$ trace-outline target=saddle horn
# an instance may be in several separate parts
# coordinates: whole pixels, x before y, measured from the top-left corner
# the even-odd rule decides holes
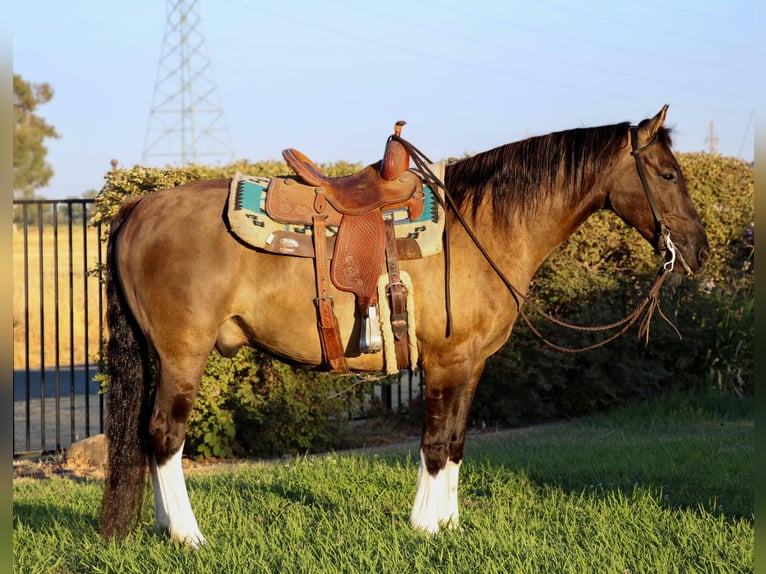
[[[391,181],[397,178],[404,172],[409,169],[410,162],[410,158],[408,153],[402,144],[391,137],[388,138],[383,157],[380,164],[380,175],[384,180]],[[397,121],[394,130],[394,136],[400,137],[402,128],[407,122],[404,121]]]

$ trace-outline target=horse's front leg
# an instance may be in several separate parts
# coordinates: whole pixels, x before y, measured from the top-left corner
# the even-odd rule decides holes
[[[474,367],[468,372],[458,369],[441,368],[429,370],[426,374],[425,409],[425,422],[421,442],[417,489],[410,520],[413,528],[435,534],[441,526],[456,527],[459,519],[458,494],[459,471],[462,464],[466,422],[477,383],[483,370],[483,364]]]

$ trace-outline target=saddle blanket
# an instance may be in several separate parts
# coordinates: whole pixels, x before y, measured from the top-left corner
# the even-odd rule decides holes
[[[232,179],[229,193],[227,213],[230,231],[241,240],[252,247],[273,253],[303,257],[314,257],[312,225],[278,223],[268,216],[265,208],[270,178],[251,176],[238,173]],[[424,184],[425,206],[422,214],[416,221],[410,221],[406,208],[390,212],[384,211],[384,215],[393,215],[395,223],[395,232],[400,259],[415,259],[441,252],[444,227],[444,212],[434,196],[434,191]],[[338,227],[327,227],[327,253],[331,258]]]

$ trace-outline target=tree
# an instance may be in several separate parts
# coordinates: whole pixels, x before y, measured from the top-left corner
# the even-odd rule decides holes
[[[53,175],[52,167],[46,162],[47,148],[45,144],[45,138],[58,138],[59,136],[55,129],[36,113],[38,106],[48,103],[53,98],[53,90],[47,83],[37,84],[28,83],[21,76],[13,74],[14,110],[13,157],[13,183],[14,197],[33,198],[35,189],[45,186]]]

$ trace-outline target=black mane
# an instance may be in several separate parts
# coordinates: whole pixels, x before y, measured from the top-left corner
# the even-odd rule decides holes
[[[624,123],[591,128],[579,128],[526,139],[489,150],[447,166],[445,181],[448,190],[459,205],[471,201],[474,214],[487,193],[491,193],[495,221],[507,221],[513,212],[532,213],[555,192],[558,177],[563,177],[565,193],[569,195],[571,205],[577,204],[592,186],[596,178],[609,164],[625,142],[630,124]],[[658,137],[662,143],[670,144],[669,130],[662,128]]]

